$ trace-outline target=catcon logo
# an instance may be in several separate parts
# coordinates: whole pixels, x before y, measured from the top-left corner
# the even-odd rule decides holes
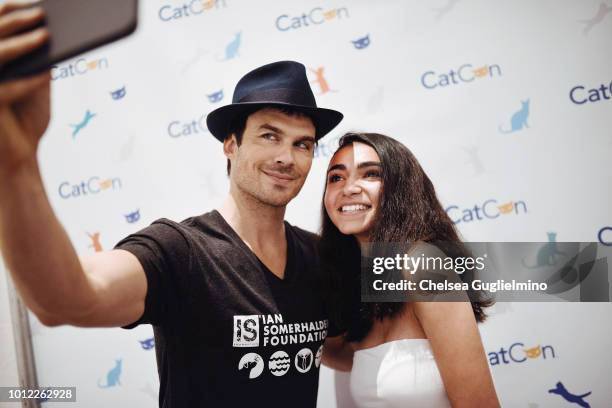
[[[479,205],[480,204],[476,204],[472,207],[462,208],[456,205],[452,205],[446,208],[446,212],[455,224],[497,218],[503,215],[517,215],[528,212],[525,201],[511,201],[500,204],[499,205],[497,199],[490,199]]]
[[[597,87],[586,90],[586,87],[581,85],[577,85],[570,90],[569,95],[570,100],[575,104],[581,105],[587,103],[595,103],[604,100],[610,100],[612,97],[612,81],[607,84],[601,84]]]
[[[208,12],[228,7],[225,0],[192,0],[192,1],[178,5],[165,5],[160,8],[158,12],[158,16],[161,21],[166,22],[202,15]]]
[[[298,29],[314,25],[319,25],[328,22],[349,18],[349,13],[348,8],[345,7],[328,9],[326,10],[321,7],[316,7],[309,11],[296,16],[292,16],[285,14],[278,16],[275,23],[276,27],[279,31],[286,31]]]
[[[601,244],[608,246],[612,246],[612,226],[604,226],[599,230],[598,235],[598,239]]]
[[[421,82],[424,87],[428,89],[434,89],[438,87],[443,87],[473,82],[476,80],[502,76],[502,72],[500,66],[495,64],[491,65],[484,65],[474,68],[473,64],[465,64],[456,69],[452,69],[447,72],[439,73],[435,71],[426,71],[421,77]]]
[[[87,180],[76,184],[71,183],[66,181],[66,182],[61,183],[58,189],[60,197],[66,199],[89,195],[94,195],[106,190],[116,190],[121,189],[122,185],[120,179],[116,177],[114,178],[101,179],[97,176],[93,176]]]
[[[491,366],[500,365],[506,365],[514,363],[524,363],[530,360],[542,359],[543,360],[556,358],[554,348],[550,345],[538,345],[530,347],[525,347],[524,343],[520,342],[515,342],[507,349],[502,347],[497,351],[493,351],[488,353],[489,362]]]
[[[51,76],[52,80],[56,80],[65,79],[86,74],[90,72],[103,69],[107,69],[109,65],[107,58],[101,58],[92,60],[88,60],[85,58],[80,58],[66,65],[56,65],[51,67]]]
[[[167,127],[167,132],[170,137],[175,138],[192,135],[204,133],[208,132],[208,130],[205,121],[205,114],[196,119],[185,121],[175,120],[169,123]]]

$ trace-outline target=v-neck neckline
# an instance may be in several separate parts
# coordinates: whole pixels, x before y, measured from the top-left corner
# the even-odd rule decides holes
[[[266,276],[270,277],[275,281],[281,283],[286,283],[292,274],[294,255],[293,244],[289,229],[290,225],[285,221],[283,221],[285,229],[285,237],[287,245],[286,261],[283,275],[283,279],[272,272],[239,235],[218,210],[214,209],[212,212],[226,227],[232,237],[244,251],[250,255],[250,257],[258,263],[265,272]]]

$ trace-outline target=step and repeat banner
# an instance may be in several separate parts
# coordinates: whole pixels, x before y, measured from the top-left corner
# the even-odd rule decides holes
[[[380,1],[350,0],[343,1],[149,0],[141,1],[139,27],[133,36],[52,68],[52,120],[38,152],[49,200],[80,254],[111,249],[118,240],[163,216],[177,221],[218,207],[229,190],[222,147],[205,128],[206,113],[231,101],[233,89],[241,75],[260,65],[279,60],[300,60],[305,66],[319,105],[343,111],[346,119],[318,145],[310,175],[302,192],[288,207],[287,220],[310,231],[318,231],[325,169],[341,135],[348,130],[380,132],[404,142],[415,154],[434,183],[442,203],[466,241],[598,242],[612,246],[612,99],[612,3],[593,0],[489,1],[484,0]],[[607,407],[612,396],[611,307],[609,303],[497,303],[480,329],[503,407]],[[116,329],[45,328],[32,316],[32,339],[40,385],[77,386],[78,407],[130,406],[157,407],[158,383],[152,328],[146,325],[130,331]],[[319,407],[351,407],[346,376],[324,368],[321,374]]]

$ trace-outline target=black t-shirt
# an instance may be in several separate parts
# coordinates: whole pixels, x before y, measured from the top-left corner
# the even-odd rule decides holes
[[[216,210],[178,223],[165,219],[160,219],[138,232],[128,236],[114,247],[132,252],[143,266],[148,284],[144,313],[139,320],[124,328],[132,328],[140,324],[153,324],[160,386],[159,407],[315,407],[322,343],[328,331],[328,322],[319,284],[315,235],[285,223],[288,252],[284,279],[278,278],[261,262]]]

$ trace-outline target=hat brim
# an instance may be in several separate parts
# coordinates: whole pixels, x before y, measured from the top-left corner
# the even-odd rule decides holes
[[[337,126],[343,118],[343,114],[334,110],[323,108],[316,108],[292,104],[275,102],[260,102],[247,102],[227,105],[216,109],[208,114],[206,120],[207,126],[212,135],[218,140],[223,142],[227,134],[231,121],[239,114],[260,107],[286,107],[301,111],[312,118],[316,127],[316,134],[315,139],[318,140],[324,136]]]

